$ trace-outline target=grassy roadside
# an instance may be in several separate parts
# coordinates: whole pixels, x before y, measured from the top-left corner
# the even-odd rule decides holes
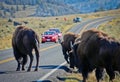
[[[117,17],[117,18],[110,21],[101,25],[100,26],[98,29],[103,31],[109,35],[109,36],[113,37],[119,41],[120,41],[120,16]]]
[[[40,36],[40,34],[49,28],[57,27],[60,28],[63,33],[63,34],[69,29],[75,25],[76,25],[76,24],[72,22],[73,18],[77,17],[81,17],[83,20],[84,21],[90,19],[92,19],[105,16],[110,16],[114,15],[119,14],[120,10],[120,9],[118,10],[113,10],[109,11],[101,12],[86,14],[82,14],[68,15],[63,16],[49,17],[32,17],[18,18],[14,18],[13,21],[16,21],[21,23],[25,21],[29,23],[25,24],[24,25],[26,26],[30,28],[31,28],[36,31],[39,36]],[[8,22],[8,19],[6,19],[0,18],[0,50],[2,49],[6,49],[11,48],[11,41],[12,35],[16,27],[13,24],[13,22]],[[65,22],[64,18],[68,19]],[[22,13],[21,14],[22,16]]]

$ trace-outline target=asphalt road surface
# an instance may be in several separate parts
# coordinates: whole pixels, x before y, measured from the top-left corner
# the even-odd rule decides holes
[[[48,43],[40,44],[40,57],[39,70],[36,72],[34,72],[34,70],[36,63],[36,58],[34,57],[33,65],[32,68],[31,72],[21,71],[15,71],[17,66],[17,64],[16,59],[15,61],[13,55],[13,51],[12,49],[2,50],[0,52],[0,82],[64,82],[64,79],[59,79],[59,77],[67,75],[69,65],[67,64],[66,63],[63,56],[60,44],[58,43],[46,42]],[[99,18],[91,20],[84,21],[79,23],[75,26],[73,27],[69,30],[70,32],[79,33],[84,31],[85,29],[96,28],[101,24],[105,22],[109,21],[115,17],[112,17],[108,16],[108,17]],[[25,68],[26,69],[28,68],[29,60]]]

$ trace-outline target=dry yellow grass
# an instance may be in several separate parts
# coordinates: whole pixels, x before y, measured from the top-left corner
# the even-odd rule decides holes
[[[120,41],[120,16],[117,17],[117,18],[110,21],[101,25],[98,29],[103,31],[107,33],[109,36],[113,37],[119,41]]]

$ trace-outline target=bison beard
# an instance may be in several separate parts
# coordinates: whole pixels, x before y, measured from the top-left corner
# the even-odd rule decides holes
[[[75,43],[75,47],[77,44],[77,50],[76,48],[75,50],[73,45],[73,50],[75,53],[74,52],[75,57],[78,57],[76,58],[75,58],[77,62],[77,64],[75,61],[75,63],[79,69],[82,73],[83,78],[83,82],[86,82],[87,76],[88,78],[88,73],[92,71],[96,68],[96,77],[98,82],[100,82],[98,81],[102,78],[103,68],[107,69],[106,70],[106,71],[110,77],[111,82],[115,77],[114,71],[116,70],[120,71],[120,54],[119,56],[120,52],[120,43],[119,43],[114,39],[110,37],[106,34],[102,32],[95,29],[90,29],[92,30],[88,30],[83,33],[80,39],[80,42],[77,43],[77,40]]]
[[[33,56],[32,52],[33,48],[35,50],[36,58],[37,61],[35,71],[39,70],[38,69],[39,61],[39,39],[36,33],[31,29],[27,28],[23,26],[18,26],[20,27],[17,27],[13,35],[12,40],[12,45],[14,53],[15,58],[17,61],[18,65],[16,71],[20,71],[21,66],[22,64],[22,70],[26,70],[25,69],[24,67],[27,62],[27,55],[29,55],[30,59],[30,63],[27,71],[30,71],[31,69],[32,64],[33,60]]]

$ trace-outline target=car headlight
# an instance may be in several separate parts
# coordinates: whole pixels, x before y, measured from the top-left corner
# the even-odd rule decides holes
[[[52,37],[52,39],[55,39],[55,37]]]
[[[58,36],[61,36],[61,34],[58,34]]]

